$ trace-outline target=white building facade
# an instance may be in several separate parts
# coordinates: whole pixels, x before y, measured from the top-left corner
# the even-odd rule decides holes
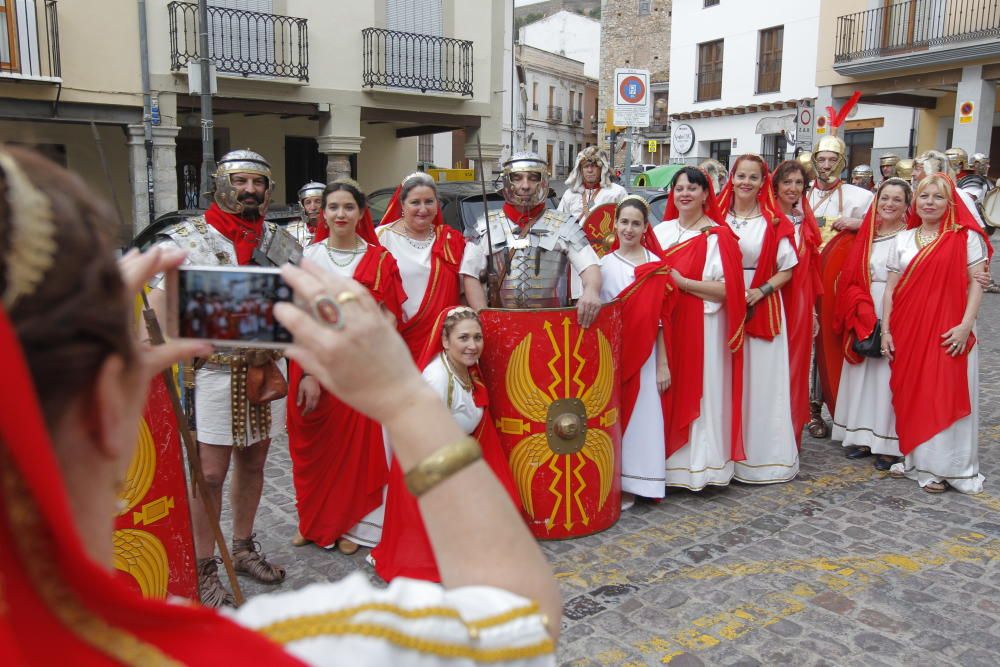
[[[547,17],[531,23],[520,29],[519,42],[523,44],[564,56],[571,59],[583,62],[585,76],[595,79],[599,77],[601,37],[601,22],[570,11],[562,10]]]
[[[795,154],[797,104],[802,101],[816,102],[816,46],[820,29],[820,0],[774,0],[766,4],[737,0],[674,0],[670,66],[671,161],[695,164],[712,157],[728,165],[741,153],[759,153],[773,166]],[[897,106],[860,104],[840,133],[849,147],[850,165],[877,162],[879,155],[889,152],[907,156],[914,138],[915,113]],[[826,111],[816,107],[814,115],[825,115]]]

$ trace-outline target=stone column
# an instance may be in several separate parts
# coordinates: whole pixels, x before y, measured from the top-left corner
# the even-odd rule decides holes
[[[331,182],[339,178],[351,178],[350,156],[359,154],[364,137],[357,136],[322,135],[317,137],[318,150],[327,156],[327,182]]]
[[[478,160],[480,147],[475,140],[478,133],[481,137],[481,148],[484,165],[484,175],[488,181],[495,174],[501,171],[501,159],[504,153],[504,145],[500,140],[501,134],[498,126],[491,128],[480,128],[467,130],[467,140],[464,146],[465,157],[473,164]],[[475,175],[478,177],[478,170]]]
[[[964,149],[970,156],[978,151],[989,156],[996,98],[996,82],[983,79],[982,65],[964,66],[962,72],[962,79],[958,84],[957,88],[952,145],[944,148],[957,147]],[[962,105],[969,101],[973,105],[971,117],[962,114]]]
[[[153,181],[154,197],[153,208],[155,217],[178,209],[176,162],[176,138],[180,130],[177,126],[161,126],[152,127],[153,153]],[[128,125],[128,140],[130,179],[133,197],[132,216],[134,233],[138,233],[150,223],[149,216],[145,140],[145,129],[142,124]]]

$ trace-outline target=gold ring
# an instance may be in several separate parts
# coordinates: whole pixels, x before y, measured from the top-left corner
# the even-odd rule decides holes
[[[344,323],[340,307],[337,302],[330,295],[322,294],[314,298],[312,306],[313,316],[320,322],[332,328],[338,329],[343,327]]]
[[[338,305],[342,305],[350,301],[355,301],[359,298],[357,294],[348,290],[346,290],[339,293],[335,299],[335,301]]]

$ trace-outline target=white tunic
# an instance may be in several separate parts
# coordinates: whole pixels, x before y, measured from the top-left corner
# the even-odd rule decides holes
[[[587,209],[591,211],[598,206],[609,203],[617,204],[627,196],[627,192],[623,186],[612,182],[608,187],[603,187],[593,191],[587,190],[582,186],[567,189],[562,196],[557,210],[572,215],[578,219],[582,218],[585,196],[589,205]]]
[[[728,347],[727,318],[723,304],[705,300],[704,307],[703,343],[704,347],[703,372],[703,388],[699,416],[690,427],[688,443],[669,457],[666,462],[666,485],[700,490],[710,485],[725,486],[733,479],[734,467],[731,457],[732,391],[732,377],[731,354]],[[654,232],[663,249],[667,249],[702,233],[697,230],[681,230],[678,220],[668,220],[655,227]],[[706,260],[701,280],[724,282],[724,271],[717,240],[714,235],[707,238]],[[673,387],[677,390],[684,390],[673,377]]]
[[[665,447],[663,411],[656,383],[656,352],[655,345],[640,371],[640,381],[638,394],[628,427],[622,437],[622,492],[630,493],[649,498],[661,498],[665,496]],[[610,302],[626,287],[634,282],[636,266],[615,252],[605,255],[601,261],[602,282],[601,299],[604,303]],[[645,250],[646,262],[654,261],[655,257]],[[627,345],[629,332],[625,332]]]
[[[310,584],[301,590],[254,596],[238,609],[220,611],[242,626],[263,633],[282,644],[284,649],[310,666],[391,665],[395,667],[468,667],[487,664],[493,667],[538,667],[555,665],[554,644],[546,628],[547,621],[531,600],[492,586],[469,586],[445,590],[440,584],[397,577],[384,589],[375,587],[358,571],[339,581]],[[278,634],[277,622],[291,632]],[[324,623],[323,619],[335,619],[337,623]]]
[[[833,221],[839,218],[845,218],[857,220],[863,219],[875,197],[871,191],[846,183],[841,183],[832,190],[822,190],[816,187],[810,189],[808,199],[817,220],[824,243],[838,232],[832,228]]]
[[[307,246],[302,253],[305,258],[317,264],[327,271],[348,278],[353,278],[354,273],[364,255],[367,244],[359,247],[360,251],[352,256],[348,253],[327,248],[326,242],[322,241]],[[373,547],[380,541],[384,518],[386,488],[383,488],[383,501],[381,505],[367,515],[356,525],[345,533],[344,537],[362,546]],[[390,450],[383,437],[387,466],[390,460]],[[335,545],[322,545],[331,548]],[[346,264],[341,267],[338,263]],[[333,260],[335,256],[337,263]]]
[[[409,320],[418,312],[428,286],[431,270],[431,251],[435,239],[433,234],[425,241],[413,241],[395,229],[396,225],[402,224],[398,221],[389,225],[380,226],[377,231],[379,242],[393,255],[398,265],[407,299],[402,305],[404,323]]]
[[[981,493],[985,477],[979,472],[978,449],[978,396],[979,392],[978,361],[980,342],[976,343],[968,354],[968,384],[972,414],[957,421],[914,449],[905,457],[904,462],[895,464],[892,470],[905,473],[908,478],[916,480],[921,487],[933,482],[944,481],[960,492],[972,494]],[[917,228],[897,233],[888,261],[888,271],[902,274],[919,251],[916,241]],[[971,266],[985,260],[988,256],[981,235],[969,231],[967,235],[967,265]],[[934,388],[928,388],[928,400],[932,400]],[[942,333],[950,327],[942,323]]]
[[[771,483],[788,481],[796,476],[799,466],[798,449],[791,417],[790,374],[787,329],[783,306],[779,306],[780,332],[771,340],[745,336],[744,341],[743,428],[746,459],[735,464],[735,479],[748,483]],[[743,266],[745,286],[749,289],[754,276],[768,223],[761,215],[745,221],[728,214],[727,219],[739,238]],[[798,264],[797,254],[788,239],[782,238],[777,249],[777,272],[792,269]],[[777,293],[780,304],[780,289]]]
[[[892,405],[892,396],[889,384],[891,372],[888,359],[883,357],[864,357],[859,364],[844,363],[840,379],[838,395],[833,418],[832,440],[841,440],[844,446],[868,446],[874,454],[901,456],[895,425],[895,417]],[[894,247],[893,236],[873,238],[869,264],[871,283],[870,293],[873,300],[877,318],[882,319],[883,298],[887,279],[887,263],[891,251]]]
[[[450,409],[452,416],[465,433],[472,434],[480,424],[485,409],[476,405],[471,391],[465,389],[459,381],[453,380],[442,358],[440,354],[426,366],[422,374],[424,379],[435,391]]]

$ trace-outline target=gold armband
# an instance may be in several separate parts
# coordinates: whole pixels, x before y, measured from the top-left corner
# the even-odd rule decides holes
[[[409,490],[415,497],[419,497],[443,481],[481,458],[482,454],[479,444],[476,440],[470,437],[466,437],[452,444],[442,447],[424,459],[405,474],[405,481]]]

